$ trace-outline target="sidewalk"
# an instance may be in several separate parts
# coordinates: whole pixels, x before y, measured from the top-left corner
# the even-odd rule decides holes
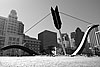
[[[100,67],[100,57],[85,57],[79,56],[73,57],[59,56],[55,57],[43,56],[37,56],[31,57],[33,56],[29,57],[0,57],[0,67]]]

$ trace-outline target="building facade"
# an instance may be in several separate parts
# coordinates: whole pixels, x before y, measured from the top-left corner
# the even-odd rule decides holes
[[[90,45],[93,49],[93,47],[98,45],[97,41],[96,32],[98,31],[98,27],[97,27],[93,29],[92,29],[90,33],[89,32],[89,36],[90,40],[89,38],[90,42]]]
[[[35,38],[30,37],[26,35],[24,37],[23,43],[24,41],[24,46],[32,50],[37,53],[40,53],[40,41]],[[29,53],[24,52],[24,56],[25,55]]]
[[[69,48],[70,46],[70,41],[69,37],[67,33],[62,33],[62,36],[63,40],[62,38],[63,42],[65,48]]]
[[[75,43],[76,49],[80,44],[84,35],[84,33],[78,26],[75,31]]]
[[[1,41],[1,43],[4,43],[4,45],[2,47],[8,46],[8,45],[19,45],[20,44],[21,45],[22,44],[22,40],[23,40],[23,31],[24,31],[24,24],[20,21],[17,20],[19,18],[17,17],[17,12],[15,10],[11,10],[10,14],[8,15],[8,18],[5,18],[5,17],[0,17],[0,34],[2,37],[0,37],[0,38],[3,38],[4,39],[4,41]],[[14,49],[9,49],[9,50],[6,50],[3,52],[3,55],[11,55],[14,54],[16,51],[19,51],[19,49],[16,49],[15,52]],[[20,51],[19,54],[20,54]],[[1,31],[2,30],[2,31]],[[4,38],[3,37],[4,37]],[[13,52],[13,53],[12,53]],[[17,53],[18,53],[18,52]]]
[[[48,54],[48,51],[49,47],[57,47],[57,33],[55,32],[50,31],[46,30],[38,34],[38,40],[42,41],[41,42],[41,44],[40,51],[44,51],[43,50],[47,51]]]
[[[62,33],[61,36],[62,34],[62,40],[65,48],[72,47],[70,45],[70,41],[69,37],[67,33]],[[61,43],[61,39],[59,38],[58,37],[59,41],[60,45]]]
[[[4,45],[5,41],[5,37],[6,29],[5,31],[6,21],[7,21],[6,18],[0,16],[0,47],[1,49]]]
[[[5,28],[7,20],[6,18],[0,16],[0,48],[4,47],[5,43],[5,35],[6,31]],[[3,53],[4,52],[0,51],[0,55],[3,55]]]
[[[75,43],[75,32],[71,32],[70,36],[71,38],[71,48],[75,49],[76,48]]]
[[[100,46],[100,31],[97,31],[96,33],[97,45]]]

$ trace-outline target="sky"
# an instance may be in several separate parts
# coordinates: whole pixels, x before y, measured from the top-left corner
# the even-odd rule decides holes
[[[51,5],[54,9],[57,4],[58,7],[60,12],[62,12],[76,17],[84,20],[94,24],[100,24],[100,0],[0,0],[0,16],[7,17],[8,17],[9,14],[12,9],[16,10],[18,18],[18,20],[23,22],[24,26],[24,32],[28,29],[33,25],[36,23],[49,13],[50,13]],[[60,14],[61,19],[62,23],[61,32],[64,33],[68,33],[69,36],[71,32],[74,32],[77,27],[80,27],[82,31],[86,32],[87,27],[89,24],[72,18],[64,15],[62,14]],[[58,38],[59,37],[59,33],[57,29],[55,27],[53,22],[52,15],[50,15],[47,17],[37,25],[31,29],[31,30],[26,33],[25,34],[35,38],[38,38],[38,33],[39,33],[45,30],[49,30],[57,33]],[[99,29],[100,31],[100,28]]]

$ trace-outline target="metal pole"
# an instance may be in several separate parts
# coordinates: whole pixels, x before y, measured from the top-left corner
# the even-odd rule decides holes
[[[64,52],[64,55],[66,55],[66,53],[63,43],[62,37],[60,29],[59,28],[59,32],[61,41],[62,48]]]

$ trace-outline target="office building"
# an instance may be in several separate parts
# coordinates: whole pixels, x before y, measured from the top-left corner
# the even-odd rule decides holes
[[[63,33],[61,34],[64,47],[67,54],[70,54],[71,52],[71,45],[69,37],[67,33]],[[61,42],[61,38],[58,38],[59,42],[59,46],[62,48]]]
[[[76,49],[80,44],[84,35],[84,33],[78,26],[77,29],[75,31],[75,43]]]
[[[5,41],[5,32],[6,34],[5,30],[6,22],[7,20],[3,17],[0,16],[0,48],[2,48],[5,44],[4,45]],[[0,55],[4,54],[2,53],[4,52],[0,51]]]
[[[0,47],[4,47],[10,45],[19,45],[20,44],[21,46],[23,38],[24,24],[20,21],[18,21],[17,12],[15,10],[11,10],[10,15],[9,13],[8,18],[2,17],[0,17],[0,34],[1,38],[0,36],[1,43],[4,45]],[[5,53],[2,55],[11,55],[17,53],[15,52],[20,50],[18,49],[14,49],[16,50],[12,49],[8,49],[10,50],[6,50],[2,53]],[[20,52],[19,53],[20,55]]]
[[[74,49],[76,48],[75,43],[75,32],[71,32],[70,36],[71,38],[71,48]]]
[[[24,37],[23,43],[24,41],[24,46],[32,50],[37,53],[40,53],[40,41],[35,38],[27,36],[26,34]],[[24,52],[24,55],[28,53]]]
[[[46,30],[38,34],[38,40],[42,41],[41,42],[41,46],[40,50],[43,51],[43,50],[48,52],[46,53],[49,53],[49,51],[48,51],[50,47],[57,47],[57,33],[55,32],[50,31]]]
[[[64,46],[66,48],[70,47],[70,41],[69,37],[67,33],[62,33],[62,37],[63,39],[62,38]]]
[[[5,39],[5,33],[6,33],[5,29],[6,23],[7,20],[3,17],[0,16],[0,47],[1,49],[4,45]]]

